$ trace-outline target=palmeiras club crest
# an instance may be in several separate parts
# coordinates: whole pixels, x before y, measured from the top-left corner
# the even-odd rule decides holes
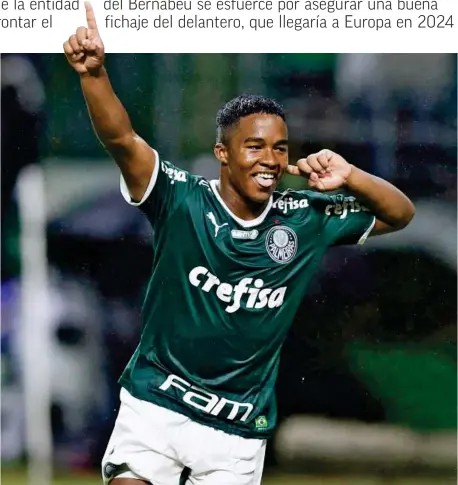
[[[286,226],[275,226],[267,232],[265,243],[267,251],[272,260],[278,263],[283,264],[287,263],[293,259],[297,251],[297,237],[295,232],[290,228]]]

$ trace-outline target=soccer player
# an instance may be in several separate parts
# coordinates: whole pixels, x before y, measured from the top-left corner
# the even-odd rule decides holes
[[[282,107],[273,100],[258,96],[241,96],[227,103],[217,115],[217,140],[213,152],[221,164],[220,179],[210,181],[180,169],[162,157],[133,131],[128,115],[112,89],[104,64],[104,48],[91,6],[86,3],[87,27],[81,27],[63,44],[66,57],[79,76],[95,132],[121,170],[121,193],[128,203],[141,209],[153,227],[154,262],[142,312],[143,326],[140,342],[121,378],[121,408],[102,463],[103,481],[115,485],[178,485],[184,469],[189,470],[188,483],[195,485],[260,485],[266,442],[277,424],[274,388],[282,344],[310,281],[328,247],[339,244],[363,243],[369,235],[383,234],[406,227],[415,213],[411,201],[392,185],[353,166],[337,154],[327,149],[298,161],[296,165],[288,165],[288,132]],[[276,187],[285,172],[307,178],[311,190],[277,192]],[[344,193],[337,195],[326,194],[337,189]]]

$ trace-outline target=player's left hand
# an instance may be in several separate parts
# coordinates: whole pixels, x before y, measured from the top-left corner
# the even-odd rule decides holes
[[[300,159],[296,165],[288,165],[287,172],[292,175],[305,177],[308,181],[309,187],[323,192],[335,190],[345,185],[353,167],[341,156],[330,150],[325,149],[315,154],[310,155],[306,158]]]

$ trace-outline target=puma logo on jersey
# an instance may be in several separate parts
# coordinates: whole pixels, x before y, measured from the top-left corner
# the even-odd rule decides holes
[[[191,284],[196,287],[207,293],[213,289],[218,299],[228,304],[225,308],[226,313],[234,313],[241,308],[242,297],[246,297],[245,308],[248,309],[274,308],[280,307],[283,303],[287,287],[281,287],[276,289],[268,288],[264,288],[264,282],[262,279],[244,278],[234,286],[228,283],[222,282],[206,268],[202,266],[198,266],[191,270],[188,277]]]
[[[210,192],[212,192],[212,190],[208,181],[204,180],[200,180],[198,183],[198,185],[204,187]]]
[[[215,238],[216,238],[220,229],[225,226],[228,226],[228,223],[223,223],[222,225],[218,225],[215,217],[213,213],[211,212],[207,213],[207,215],[208,218],[214,226],[215,230],[215,235],[214,233]]]

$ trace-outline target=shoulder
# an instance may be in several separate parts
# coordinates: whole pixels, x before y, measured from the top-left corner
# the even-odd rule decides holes
[[[160,158],[159,163],[159,169],[163,174],[163,175],[170,185],[175,186],[177,190],[181,190],[197,192],[206,191],[211,192],[210,181],[200,175],[193,174],[189,170],[182,168],[174,163]]]
[[[173,163],[167,160],[159,158],[159,170],[163,172],[170,180],[173,183],[179,182],[184,183],[192,182],[195,176],[191,174],[188,170],[184,169]]]
[[[367,211],[369,210],[353,196],[344,191],[329,193],[323,193],[311,190],[294,190],[288,189],[282,192],[278,191],[274,192],[273,207],[281,211],[284,210],[302,208],[309,208],[317,213],[321,213],[325,215],[338,215],[348,211],[353,212]]]
[[[302,190],[297,190],[287,189],[282,192],[278,191],[274,192],[274,204],[286,199],[301,201],[302,200],[307,202],[309,206],[314,206],[319,207],[323,206],[357,202],[356,197],[344,191],[324,193],[306,189]]]

